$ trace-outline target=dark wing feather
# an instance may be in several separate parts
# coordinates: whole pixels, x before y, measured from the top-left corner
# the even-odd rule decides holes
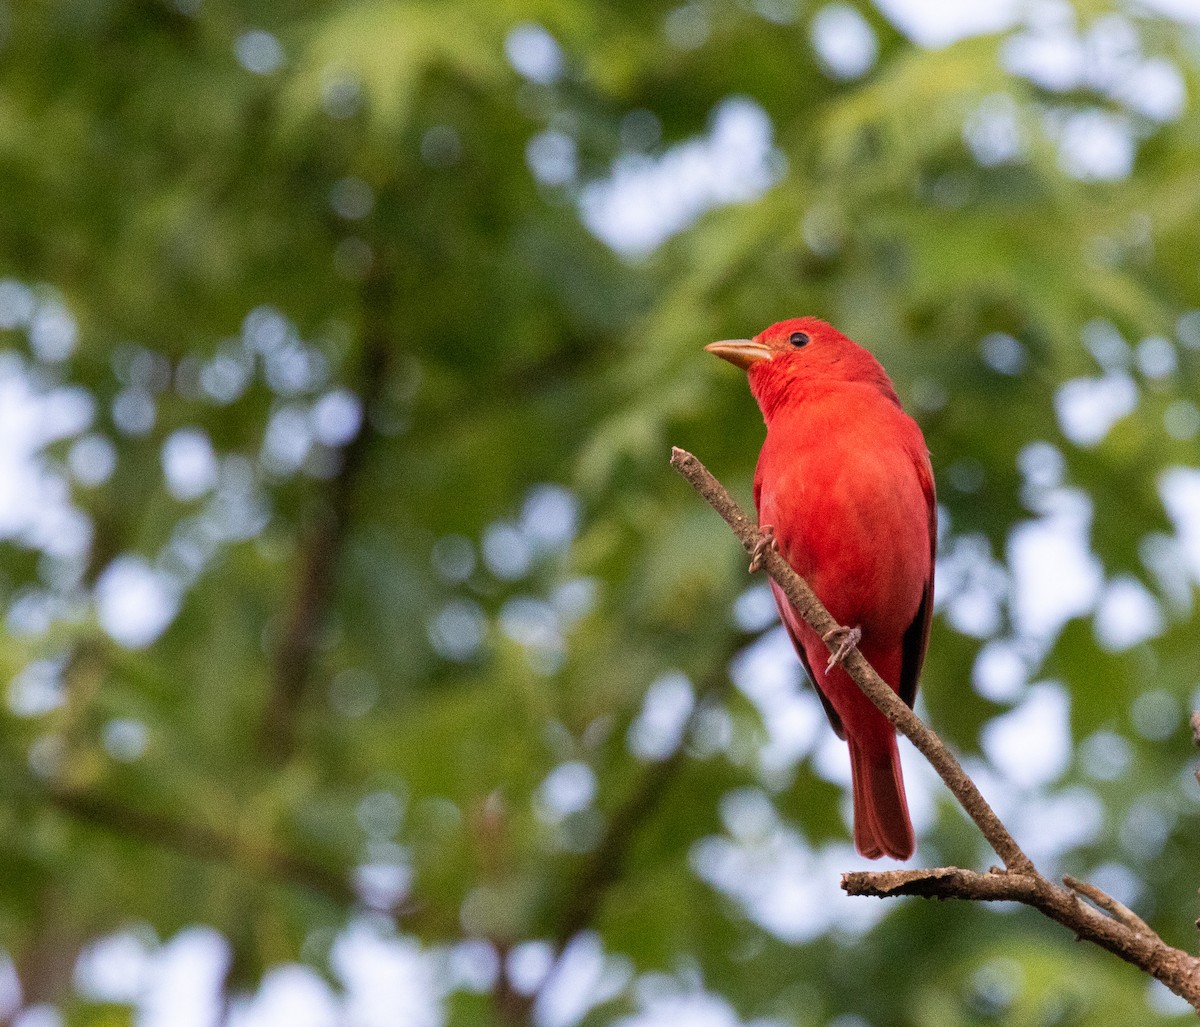
[[[915,617],[905,632],[902,641],[902,660],[898,694],[911,708],[914,703],[920,674],[930,634],[933,610],[934,570],[936,559],[937,540],[935,487],[927,451],[922,451],[922,458],[916,463],[928,504],[928,527],[930,543],[930,570]]]
[[[912,707],[916,696],[918,681],[930,632],[932,608],[932,579],[926,583],[921,602],[915,617],[903,635],[902,644],[902,659],[898,694],[908,706]]]

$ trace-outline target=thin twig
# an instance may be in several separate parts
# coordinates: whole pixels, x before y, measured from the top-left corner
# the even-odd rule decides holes
[[[1085,897],[1123,923],[1135,930],[1152,935],[1156,932],[1132,910],[1121,902],[1090,883],[1079,880],[1069,875],[1063,875],[1063,882],[1069,889]]]
[[[911,895],[929,898],[1022,902],[1069,928],[1080,939],[1090,941],[1145,971],[1200,1011],[1200,959],[1168,945],[1134,913],[1096,887],[1066,878],[1071,891],[1047,880],[1023,852],[949,750],[873,670],[858,650],[852,649],[843,664],[852,679],[895,726],[919,749],[939,774],[1008,868],[984,873],[953,867],[933,869],[850,873],[843,875],[842,886],[849,895],[885,897]],[[694,456],[675,447],[670,462],[727,522],[748,553],[761,553],[761,563],[808,625],[823,637],[838,626],[804,580],[773,547],[758,545],[764,538],[720,484]],[[1193,716],[1193,728],[1200,745],[1200,717]],[[1102,908],[1098,909],[1079,900],[1079,893]]]

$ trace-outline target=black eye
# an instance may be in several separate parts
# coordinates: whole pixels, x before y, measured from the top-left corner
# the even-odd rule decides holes
[[[789,343],[794,347],[799,348],[805,346],[810,342],[810,338],[808,334],[804,332],[794,332],[789,338]]]

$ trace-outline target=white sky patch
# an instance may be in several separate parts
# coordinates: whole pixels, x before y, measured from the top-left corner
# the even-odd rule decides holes
[[[62,675],[65,662],[63,658],[32,661],[12,678],[8,688],[7,700],[9,709],[16,715],[22,717],[40,717],[60,707],[66,698]]]
[[[230,948],[227,941],[212,928],[194,927],[183,930],[155,954],[148,986],[142,1000],[137,1021],[140,1027],[210,1027],[218,1018],[220,989],[230,957]]]
[[[1164,628],[1164,620],[1159,601],[1139,582],[1130,576],[1119,576],[1110,581],[1103,591],[1096,609],[1094,626],[1097,639],[1102,647],[1113,652],[1123,651],[1160,634]]]
[[[578,160],[577,145],[573,137],[564,132],[550,129],[533,136],[528,142],[526,148],[526,162],[536,179],[545,186],[563,186],[574,179],[578,171]]]
[[[1159,492],[1167,512],[1175,528],[1185,558],[1193,577],[1200,581],[1200,470],[1188,467],[1173,467],[1164,472],[1159,481]]]
[[[964,123],[963,138],[981,166],[992,167],[1013,161],[1023,155],[1025,145],[1019,118],[1020,112],[1015,100],[1007,93],[996,93],[984,98]],[[983,340],[982,348],[985,359],[994,369],[1006,374],[1019,373],[1025,362],[1024,350],[1019,341],[1005,333],[994,333]]]
[[[535,807],[540,818],[549,823],[558,823],[566,817],[586,809],[595,798],[597,783],[594,771],[586,764],[576,761],[570,761],[560,765],[550,772],[538,788],[535,798]]]
[[[570,579],[555,587],[551,593],[550,602],[562,625],[570,626],[589,614],[594,607],[598,591],[597,579],[584,577]]]
[[[1128,867],[1118,862],[1106,862],[1094,868],[1088,875],[1088,880],[1105,892],[1135,910],[1144,890],[1142,879]],[[1189,1008],[1189,1012],[1193,1018],[1196,1010]]]
[[[506,601],[500,612],[499,625],[504,635],[525,648],[535,668],[545,673],[550,673],[558,669],[565,658],[566,644],[562,634],[558,615],[551,603],[542,599],[526,596],[516,596]]]
[[[1021,0],[974,0],[970,3],[947,4],[936,0],[876,0],[876,5],[884,15],[908,37],[923,46],[936,48],[946,46],[955,41],[977,35],[995,32],[1012,27],[1022,12]]]
[[[982,749],[994,766],[1018,788],[1034,788],[1054,782],[1066,769],[1071,757],[1071,741],[1069,715],[1069,701],[1065,691],[1058,683],[1045,683],[1031,687],[1027,698],[1017,709],[993,719],[984,726],[981,736]]]
[[[809,753],[820,736],[820,729],[825,719],[818,700],[807,682],[801,665],[785,629],[781,625],[741,651],[732,665],[731,674],[736,685],[758,709],[768,734],[768,741],[758,752],[761,773],[777,783],[782,783],[800,759]]]
[[[1098,89],[1110,91],[1137,69],[1141,57],[1139,35],[1134,25],[1124,15],[1113,13],[1099,18],[1091,23],[1082,41],[1086,51],[1086,77],[1089,84]]]
[[[28,286],[14,279],[0,279],[0,329],[14,329],[27,327],[33,315],[36,303],[34,292]]]
[[[1028,663],[1019,644],[1012,639],[1001,639],[988,642],[980,651],[975,661],[972,672],[972,682],[976,691],[982,696],[994,702],[1010,702],[1019,697],[1027,681],[1028,673]]]
[[[1146,986],[1146,997],[1147,1005],[1157,1013],[1162,1016],[1181,1018],[1186,1016],[1189,1020],[1195,1016],[1195,1010],[1187,1000],[1177,995],[1158,980],[1150,980]]]
[[[363,416],[362,402],[358,395],[348,389],[340,388],[326,393],[314,403],[311,415],[312,428],[316,439],[324,445],[331,447],[340,447],[346,445],[356,437],[361,427]]]
[[[71,447],[68,454],[68,462],[72,475],[79,484],[88,487],[98,486],[108,480],[116,469],[117,456],[115,447],[109,439],[97,434],[91,434],[80,437]]]
[[[0,1016],[11,1017],[20,1010],[22,1001],[20,981],[14,964],[8,954],[3,954],[0,958]]]
[[[543,85],[551,84],[562,75],[565,65],[563,53],[557,41],[546,29],[536,23],[522,23],[511,30],[505,40],[504,49],[511,66],[521,75],[532,82]]]
[[[1104,825],[1105,811],[1099,796],[1088,787],[1073,786],[1049,795],[1027,794],[1006,814],[1005,821],[1014,835],[1020,839],[1028,855],[1049,877],[1057,873],[1057,863],[1067,851],[1094,842]]]
[[[1083,769],[1093,779],[1101,781],[1112,781],[1117,779],[1128,770],[1133,758],[1132,747],[1127,739],[1111,730],[1101,730],[1092,734],[1081,743],[1078,750]]]
[[[1006,70],[1024,77],[1049,90],[1063,91],[1075,88],[1082,82],[1085,71],[1085,54],[1082,44],[1068,25],[1053,25],[1038,31],[1020,33],[1009,38],[1002,44],[1001,59]]]
[[[509,952],[506,963],[506,972],[514,988],[519,994],[531,995],[541,986],[552,967],[554,960],[553,948],[547,942],[540,940],[531,940],[516,945]]]
[[[740,1027],[741,1021],[733,1007],[723,997],[696,987],[685,988],[663,975],[650,975],[639,983],[640,1011],[633,1015],[624,1017],[615,1022],[615,1027]]]
[[[944,785],[937,773],[925,758],[905,738],[897,737],[905,790],[909,807],[910,816],[919,845],[921,836],[932,827],[937,815],[937,805],[940,796],[944,795]],[[922,719],[928,719],[918,702],[918,712]],[[913,858],[920,864],[921,858],[919,850]]]
[[[144,753],[149,739],[149,733],[145,724],[138,720],[127,718],[117,718],[108,721],[103,728],[103,742],[105,750],[114,758],[122,762],[133,762]]]
[[[143,388],[130,386],[124,389],[113,398],[112,413],[113,422],[122,433],[135,437],[141,437],[147,435],[153,427],[157,416],[157,410],[152,393]]]
[[[40,360],[47,363],[56,363],[67,359],[75,350],[78,340],[78,328],[74,318],[66,307],[55,299],[40,304],[35,311],[29,325],[29,340],[31,348]]]
[[[1149,378],[1159,379],[1167,377],[1177,369],[1178,361],[1176,350],[1170,340],[1159,336],[1152,336],[1142,340],[1136,347],[1135,356],[1138,367],[1142,374]]]
[[[851,785],[851,775],[847,745],[831,731],[819,736],[813,756],[812,766],[815,773],[823,779],[848,789]],[[845,818],[846,826],[851,827],[851,820]]]
[[[586,185],[581,198],[581,214],[590,231],[614,249],[627,256],[644,255],[714,207],[755,199],[778,180],[782,172],[782,157],[772,145],[773,129],[769,118],[758,104],[742,96],[724,100],[713,112],[708,135],[676,145],[657,158],[635,153],[626,154],[616,160],[610,178]]]
[[[1009,535],[1008,562],[1014,578],[1010,606],[1019,634],[1034,640],[1051,640],[1068,620],[1092,612],[1103,581],[1102,565],[1090,548],[1089,541],[1092,504],[1087,494],[1079,490],[1060,488],[1044,496],[1045,517],[1017,525]]]
[[[763,631],[778,620],[778,612],[772,592],[767,585],[756,584],[750,586],[737,597],[733,610],[734,622],[742,631],[749,632]]]
[[[407,1027],[441,1027],[444,1017],[441,1007],[441,993],[432,958],[413,939],[384,937],[363,921],[351,926],[339,936],[333,947],[330,959],[334,971],[346,988],[342,1021],[360,1027],[393,1027],[399,1023]]]
[[[1084,448],[1091,448],[1099,444],[1118,421],[1132,413],[1137,405],[1137,389],[1132,377],[1122,372],[1113,372],[1098,378],[1078,378],[1067,381],[1057,389],[1054,402],[1061,430],[1070,441]]]
[[[831,844],[814,851],[796,830],[779,822],[771,808],[767,819],[754,834],[743,837],[709,836],[692,847],[689,859],[698,876],[739,903],[750,917],[766,930],[791,944],[813,940],[834,927],[855,934],[866,931],[887,913],[885,904],[858,903],[844,894],[838,884],[841,872],[867,866],[869,862],[857,856],[848,842]]]
[[[952,626],[959,632],[981,638],[992,636],[1001,626],[1002,603],[1009,590],[1008,571],[992,556],[988,540],[982,535],[971,534],[952,537],[941,545],[936,568],[935,610],[945,610]]]
[[[707,9],[702,3],[691,2],[682,4],[669,11],[663,22],[664,37],[674,47],[681,50],[691,50],[699,48],[708,40],[711,30],[711,24]]]
[[[252,997],[237,1002],[231,1012],[227,1027],[272,1027],[285,1024],[289,1027],[338,1027],[343,1022],[340,1018],[337,1001],[329,985],[311,968],[293,964],[274,968],[265,975],[257,991]]]
[[[534,554],[528,538],[518,527],[510,522],[498,521],[488,526],[483,535],[482,544],[482,555],[488,570],[497,577],[504,580],[516,580],[528,573],[532,565]]]
[[[1132,125],[1126,115],[1096,109],[1070,113],[1061,118],[1052,118],[1048,126],[1051,136],[1058,139],[1060,147],[1060,165],[1067,174],[1084,181],[1115,181],[1127,177],[1132,169],[1136,148]]]
[[[4,439],[0,454],[0,537],[61,557],[78,558],[84,554],[90,542],[91,525],[86,516],[72,505],[67,479],[48,466],[41,454],[44,447],[58,440],[70,438],[88,429],[94,415],[94,401],[86,391],[77,387],[40,388],[31,380],[19,355],[0,353],[0,439]]]
[[[1192,0],[1141,0],[1141,5],[1171,17],[1183,23],[1200,24],[1200,6]]]
[[[878,56],[878,41],[869,24],[857,10],[847,4],[834,2],[820,8],[812,19],[810,34],[813,45],[824,67],[836,78],[849,80],[861,77],[873,66]]]
[[[1186,103],[1186,89],[1182,75],[1175,65],[1163,58],[1152,58],[1145,61],[1114,90],[1118,98],[1130,108],[1155,121],[1162,122],[1173,121],[1182,114]]]
[[[186,502],[200,497],[217,485],[218,467],[217,459],[208,435],[199,428],[183,428],[172,433],[164,443],[161,457],[167,488],[176,499]]]
[[[445,658],[451,660],[464,661],[472,659],[483,644],[488,626],[486,617],[481,607],[472,600],[452,599],[444,605],[438,613],[430,617],[427,626],[427,635],[435,651]]]
[[[568,944],[537,997],[533,1018],[539,1027],[573,1027],[594,1007],[617,997],[626,990],[633,978],[633,965],[626,957],[607,955],[597,934],[583,931]]]
[[[308,456],[313,442],[313,431],[306,411],[301,404],[287,404],[276,409],[270,418],[263,440],[260,457],[263,466],[276,475],[287,476],[299,470]]]
[[[641,711],[628,730],[628,742],[630,750],[641,759],[656,761],[665,759],[677,750],[682,739],[684,729],[695,703],[694,690],[688,678],[677,670],[661,676],[652,683],[646,693]]]
[[[126,554],[116,558],[102,572],[96,584],[95,597],[98,618],[102,627],[109,636],[126,648],[137,649],[145,648],[155,641],[169,625],[177,614],[181,599],[178,583],[171,577],[155,569],[139,556]]]
[[[76,986],[81,994],[94,1001],[127,1004],[136,1003],[150,982],[156,954],[143,935],[132,931],[123,931],[99,939],[86,947],[77,961],[74,977]]]
[[[1083,87],[1091,88],[1135,113],[1158,122],[1172,121],[1181,114],[1187,97],[1183,77],[1178,68],[1164,57],[1144,56],[1137,28],[1125,15],[1112,13],[1093,21],[1085,34],[1079,34],[1073,17],[1045,19],[1006,39],[1002,49],[1002,62],[1007,69],[1053,91],[1063,92]]]
[[[539,553],[560,551],[566,548],[575,536],[580,518],[579,501],[573,492],[563,486],[552,484],[539,484],[530,489],[522,506],[519,527],[534,550]]]
[[[1132,363],[1132,350],[1114,324],[1104,318],[1095,318],[1088,321],[1083,327],[1081,335],[1084,346],[1102,368],[1109,372],[1119,372],[1130,367]]]
[[[449,987],[454,990],[461,990],[482,994],[494,987],[500,968],[499,954],[493,945],[481,939],[468,939],[458,943],[448,950],[446,967]]]
[[[262,30],[251,30],[239,36],[234,45],[234,52],[239,64],[248,71],[258,75],[269,76],[281,68],[285,61],[285,53],[278,39],[269,32]]]

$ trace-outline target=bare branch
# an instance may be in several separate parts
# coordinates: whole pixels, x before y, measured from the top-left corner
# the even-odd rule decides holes
[[[1080,901],[1073,892],[1053,885],[1040,875],[996,870],[986,873],[951,867],[928,870],[906,870],[844,873],[841,886],[849,895],[887,898],[900,896],[977,901],[1012,901],[1029,905],[1073,931],[1078,939],[1092,942],[1156,978],[1195,1007],[1200,1009],[1200,960],[1183,951],[1167,945],[1145,922],[1092,884],[1080,890],[1099,905],[1119,907],[1125,912],[1115,919]],[[1127,914],[1137,925],[1124,922]]]
[[[608,889],[621,879],[631,850],[641,829],[652,819],[664,800],[671,786],[687,763],[686,741],[692,734],[698,721],[711,706],[712,700],[724,691],[728,684],[727,659],[723,659],[719,668],[700,689],[696,701],[680,735],[680,742],[670,755],[647,768],[637,786],[612,816],[602,837],[585,862],[555,928],[553,939],[556,948],[561,950],[574,935],[592,922]]]
[[[343,906],[352,906],[358,899],[344,874],[280,849],[250,841],[230,832],[125,805],[104,796],[54,787],[42,789],[42,796],[58,808],[78,820],[120,835],[137,839],[201,861],[224,864],[249,873],[291,884]]]
[[[1071,929],[1079,939],[1090,941],[1143,970],[1200,1010],[1200,959],[1168,945],[1131,910],[1095,886],[1065,877],[1066,888],[1053,884],[1039,872],[1005,828],[951,752],[874,671],[856,648],[843,661],[847,672],[874,704],[926,756],[1007,867],[984,873],[953,867],[933,869],[850,873],[843,875],[842,888],[850,895],[884,897],[910,895],[928,898],[1021,902]],[[807,624],[824,637],[838,626],[807,584],[773,547],[759,545],[763,537],[720,484],[694,456],[675,447],[670,462],[728,523],[748,553],[755,554]],[[1200,746],[1200,714],[1193,716],[1192,725]],[[1079,894],[1094,902],[1100,909],[1080,901]]]
[[[1194,744],[1200,748],[1200,711],[1192,713],[1190,720],[1190,725],[1192,729]],[[1198,783],[1200,783],[1200,769],[1196,769],[1195,774]]]
[[[80,823],[200,861],[226,866],[232,869],[302,889],[341,906],[353,906],[358,900],[346,872],[259,839],[249,838],[233,830],[136,806],[95,790],[78,788],[38,778],[6,761],[0,764],[4,797],[18,804],[45,803]]]
[[[1082,881],[1065,874],[1062,881],[1069,889],[1085,897],[1132,929],[1148,935],[1155,935],[1153,929],[1132,910],[1121,902],[1090,883]]]
[[[365,415],[357,431],[340,452],[341,464],[325,495],[316,497],[307,511],[299,545],[300,566],[290,603],[284,613],[282,630],[272,652],[272,681],[264,712],[261,733],[262,748],[269,761],[284,763],[295,749],[297,725],[305,688],[312,672],[321,633],[334,592],[338,565],[349,528],[355,495],[373,433],[366,413],[374,407],[386,383],[386,358],[389,346],[388,319],[392,301],[388,277],[378,271],[364,286],[361,366],[357,378]]]
[[[646,769],[626,799],[613,813],[605,831],[580,868],[558,913],[549,940],[554,949],[555,961],[537,993],[522,995],[514,991],[505,971],[501,973],[493,993],[493,1002],[506,1023],[528,1023],[539,993],[562,971],[562,954],[573,937],[592,924],[610,889],[622,879],[632,850],[642,830],[655,816],[687,762],[686,744],[700,719],[730,686],[728,664],[745,638],[736,635],[735,643],[701,684],[695,702],[680,734],[678,744],[670,754]]]
[[[851,677],[881,711],[925,756],[1010,870],[1033,872],[1032,863],[1009,833],[951,752],[878,675],[857,649],[853,647],[842,663]],[[695,456],[677,447],[672,450],[671,463],[728,523],[748,553],[759,553],[765,570],[779,584],[798,613],[821,636],[827,636],[839,626],[807,584],[772,546],[758,547],[763,536],[740,509],[724,488]],[[837,647],[834,641],[828,645],[831,652]]]

